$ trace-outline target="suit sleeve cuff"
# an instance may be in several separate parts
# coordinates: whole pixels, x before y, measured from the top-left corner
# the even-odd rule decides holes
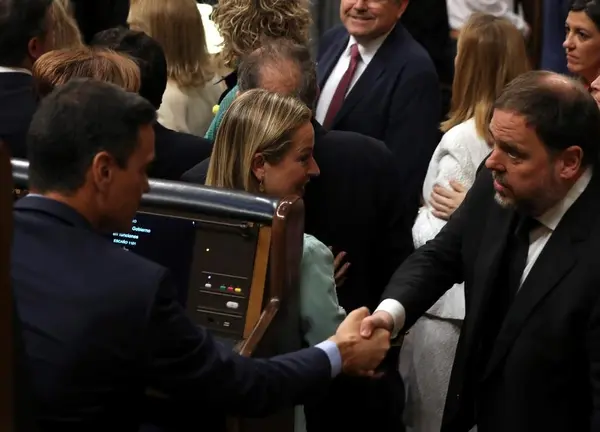
[[[338,347],[333,341],[327,340],[316,345],[315,347],[322,350],[327,356],[329,360],[331,368],[331,373],[332,377],[335,377],[341,373],[342,369],[342,361],[341,354]]]
[[[394,327],[391,336],[392,339],[395,339],[403,328],[404,327],[406,315],[405,314],[405,309],[401,303],[394,299],[384,299],[380,304],[374,312],[381,311],[386,312],[392,316],[394,323]]]

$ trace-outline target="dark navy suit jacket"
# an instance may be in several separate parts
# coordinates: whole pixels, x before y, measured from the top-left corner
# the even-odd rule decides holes
[[[331,379],[331,367],[327,356],[321,349],[313,348],[265,361],[243,358],[221,348],[205,329],[196,327],[186,316],[175,299],[174,290],[163,267],[122,249],[92,230],[88,222],[70,207],[47,198],[31,196],[16,202],[12,266],[13,285],[23,329],[39,423],[42,431],[106,431],[137,430],[142,413],[145,390],[150,387],[174,398],[195,402],[199,423],[205,413],[221,412],[248,415],[262,415],[282,407],[304,402],[326,388]]]
[[[562,46],[565,38],[565,30],[564,32],[565,22],[571,1],[567,0],[544,0],[542,9],[543,11],[543,39],[541,65],[542,69],[554,71],[559,73],[568,74],[567,64],[565,50]]]
[[[439,125],[441,108],[439,82],[434,64],[424,48],[416,42],[401,23],[397,23],[348,95],[332,124],[331,129],[357,132],[383,141],[395,156],[400,172],[404,195],[399,199],[405,199],[411,212],[416,216],[423,182],[430,159],[440,139]],[[342,25],[327,32],[320,41],[318,57],[318,74],[319,84],[322,88],[348,43],[350,35]]]
[[[37,99],[36,99],[32,76],[28,74],[20,72],[9,72],[5,73],[0,73],[0,139],[6,143],[10,151],[11,157],[22,158],[27,158],[26,141],[26,137],[28,129],[34,113],[37,107]]]

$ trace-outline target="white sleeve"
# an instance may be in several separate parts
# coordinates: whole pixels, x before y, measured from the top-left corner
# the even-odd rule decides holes
[[[524,35],[529,31],[529,26],[523,18],[518,14],[511,10],[505,0],[465,0],[470,9],[474,11],[481,12],[500,17],[504,17],[513,23]]]
[[[392,316],[394,323],[394,327],[391,336],[392,339],[396,338],[398,334],[404,326],[405,321],[406,317],[405,310],[401,303],[394,299],[385,299],[380,303],[375,312],[379,311],[383,311],[388,313]]]
[[[450,187],[450,181],[455,180],[462,184],[465,188],[469,189],[472,185],[474,181],[477,167],[473,165],[471,155],[470,146],[480,145],[472,141],[472,137],[456,130],[451,130],[443,136],[437,151],[439,160],[433,184],[438,184],[444,187]],[[413,241],[416,248],[420,247],[428,241],[434,238],[444,226],[446,221],[435,217],[432,212],[432,208],[427,202],[430,197],[423,197],[427,204],[421,208],[413,226]]]

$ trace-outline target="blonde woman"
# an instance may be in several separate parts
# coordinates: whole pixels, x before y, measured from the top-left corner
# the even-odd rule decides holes
[[[203,23],[195,0],[132,0],[128,19],[131,29],[143,31],[157,41],[163,48],[167,62],[169,80],[163,98],[163,102],[158,112],[158,119],[161,124],[170,129],[199,136],[204,136],[213,118],[213,108],[224,88],[218,81],[213,70],[211,57],[207,48]]]
[[[81,35],[77,24],[71,12],[70,2],[67,0],[53,0],[50,10],[53,21],[52,36],[53,40],[52,45],[53,49],[60,49],[79,48],[83,46],[82,36]]]
[[[207,185],[241,190],[278,197],[304,194],[304,188],[311,178],[319,174],[319,169],[313,157],[314,132],[311,122],[311,111],[300,100],[259,89],[246,91],[236,98],[224,116],[215,141],[206,180]],[[290,335],[291,338],[301,338],[307,346],[315,345],[334,332],[345,317],[345,312],[339,305],[335,289],[334,270],[334,258],[330,250],[322,243],[312,236],[305,234],[300,273],[300,293],[301,335]],[[296,432],[305,430],[303,411],[299,407],[296,412]]]
[[[413,241],[417,248],[437,235],[458,204],[453,204],[446,196],[454,196],[449,191],[451,181],[460,191],[458,201],[462,200],[463,193],[473,184],[478,166],[490,152],[488,127],[494,102],[503,87],[519,75],[529,70],[529,65],[524,38],[517,28],[506,19],[479,13],[471,16],[462,29],[458,42],[458,52],[455,60],[456,72],[453,83],[453,97],[449,118],[441,126],[444,136],[433,154],[423,186],[423,196],[426,203],[420,210],[413,227]],[[463,285],[453,286],[413,327],[404,342],[401,354],[400,367],[407,389],[406,424],[414,432],[439,432],[450,374],[465,309]]]
[[[235,97],[238,91],[236,70],[239,59],[261,47],[263,39],[289,39],[301,45],[308,46],[310,38],[311,17],[309,0],[263,0],[256,2],[245,0],[220,0],[213,12],[211,17],[223,40],[222,50],[219,57],[225,66],[234,70],[231,74],[224,78],[228,88],[227,93],[222,97],[215,116],[205,137],[213,140],[223,115]]]
[[[138,92],[141,84],[139,67],[131,58],[107,49],[81,47],[81,48],[50,51],[39,58],[35,63],[32,72],[39,95],[43,97],[53,91],[55,87],[64,84],[74,78],[93,78],[100,81],[110,82],[121,87],[130,92]]]

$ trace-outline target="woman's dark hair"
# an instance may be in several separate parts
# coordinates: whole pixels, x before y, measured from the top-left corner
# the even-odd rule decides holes
[[[583,11],[594,23],[600,31],[600,4],[599,0],[573,0],[569,10],[575,12],[579,12]]]

